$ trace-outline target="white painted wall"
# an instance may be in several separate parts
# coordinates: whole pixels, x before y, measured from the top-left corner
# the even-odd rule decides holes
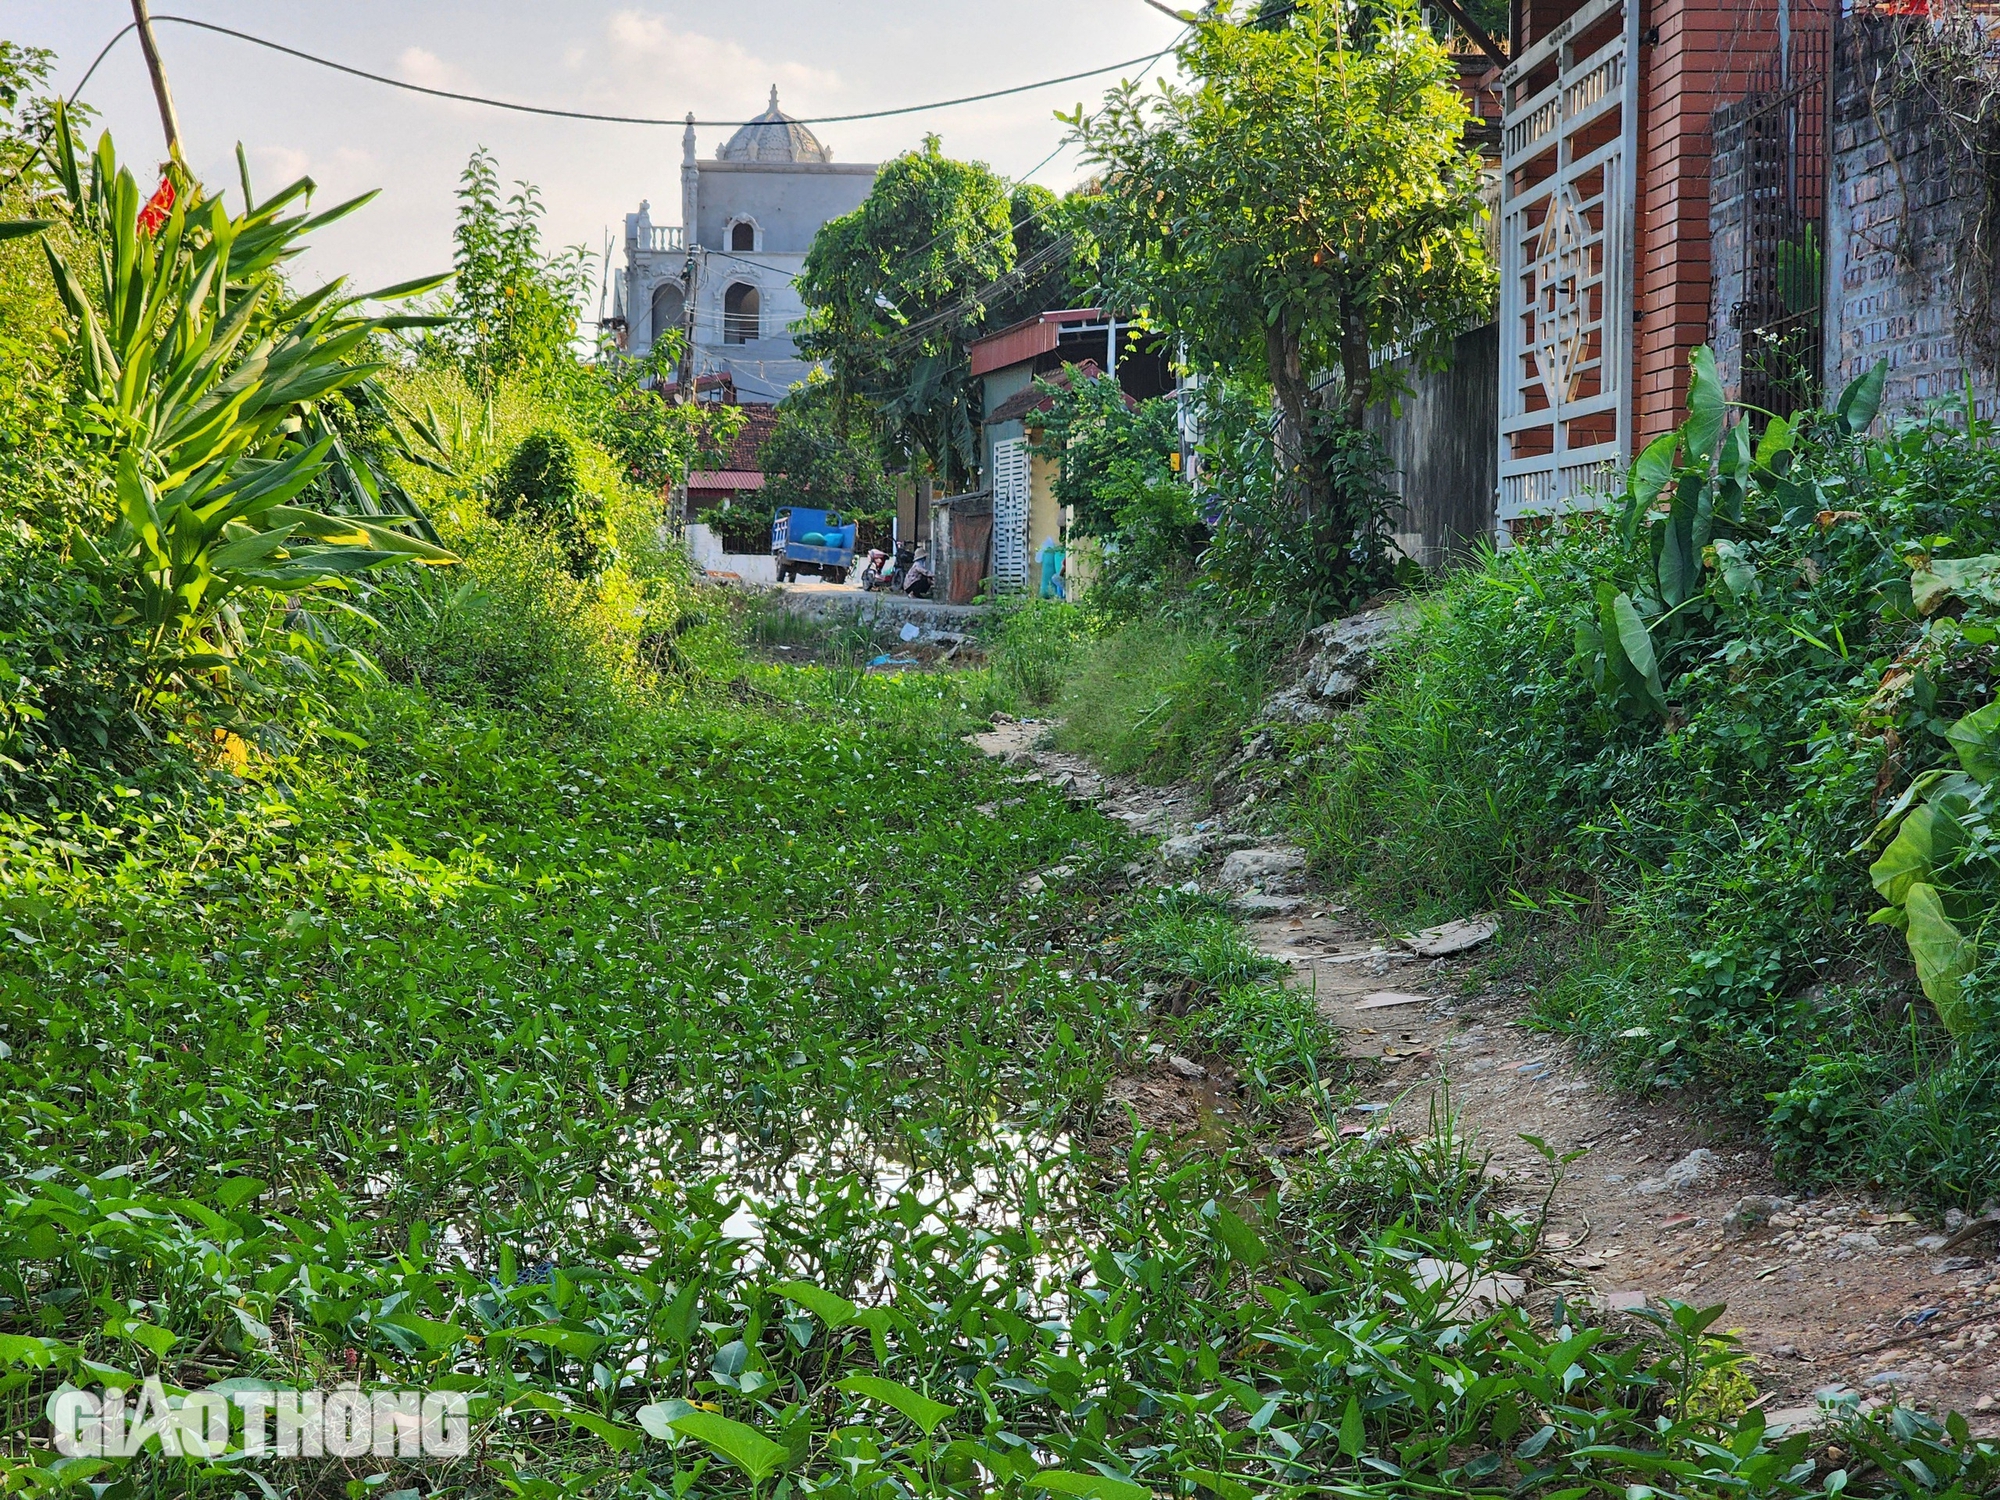
[[[735,573],[747,583],[776,585],[777,580],[775,562],[770,553],[744,554],[725,553],[721,537],[711,528],[701,523],[690,523],[685,530],[686,541],[695,566],[705,571]]]

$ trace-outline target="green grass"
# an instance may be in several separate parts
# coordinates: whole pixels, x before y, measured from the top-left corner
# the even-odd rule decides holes
[[[1193,625],[1141,617],[1093,638],[1078,654],[1055,708],[1063,722],[1055,741],[1064,748],[1089,754],[1108,770],[1166,782],[1205,768],[1235,747],[1241,729],[1253,721],[1269,686],[1267,654],[1247,639]]]

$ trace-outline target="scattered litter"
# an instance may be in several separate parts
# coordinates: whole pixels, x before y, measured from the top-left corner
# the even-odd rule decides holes
[[[1431,1000],[1431,996],[1388,991],[1372,992],[1355,1005],[1356,1010],[1375,1010],[1427,1003]]]
[[[1468,950],[1489,941],[1500,929],[1497,915],[1488,913],[1426,929],[1398,939],[1405,947],[1422,957],[1440,957]]]
[[[1453,1307],[1471,1302],[1480,1302],[1492,1307],[1511,1305],[1523,1295],[1527,1286],[1522,1277],[1497,1273],[1475,1278],[1473,1269],[1459,1263],[1424,1256],[1413,1264],[1413,1279],[1420,1288],[1429,1288],[1441,1284],[1448,1293],[1455,1293]]]
[[[913,657],[896,657],[885,654],[872,659],[867,665],[867,670],[872,673],[883,673],[901,671],[920,666],[920,661]]]
[[[914,641],[922,634],[921,629],[917,624],[910,622],[903,625],[899,633],[899,638],[906,643]]]
[[[1360,1114],[1373,1114],[1383,1112],[1392,1108],[1391,1104],[1371,1102],[1356,1104],[1350,1107],[1352,1112]]]

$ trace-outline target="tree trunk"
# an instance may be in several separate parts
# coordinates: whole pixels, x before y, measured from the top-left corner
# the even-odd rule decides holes
[[[1278,416],[1274,440],[1275,483],[1279,494],[1290,494],[1305,520],[1310,520],[1316,511],[1320,487],[1312,453],[1309,393],[1303,370],[1301,341],[1294,315],[1288,312],[1266,327],[1267,359]]]
[[[1364,318],[1358,306],[1349,299],[1342,299],[1341,355],[1346,396],[1345,406],[1348,425],[1358,430],[1364,423],[1370,380],[1370,346]]]

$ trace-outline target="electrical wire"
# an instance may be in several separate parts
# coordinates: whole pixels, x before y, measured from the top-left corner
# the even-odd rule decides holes
[[[756,120],[696,120],[613,115],[532,105],[425,86],[371,72],[219,24],[170,14],[154,14],[154,23],[173,23],[227,36],[351,76],[414,93],[521,113],[602,123],[666,127],[738,128],[760,122]],[[1094,77],[1159,59],[1166,49],[1162,52],[1068,75],[951,99],[886,109],[797,119],[793,123],[812,125],[844,123],[893,117],[994,99]]]
[[[73,108],[82,91],[98,68],[118,42],[137,29],[136,24],[128,22],[103,47],[65,100],[65,108]],[[0,193],[11,188],[37,156],[45,149],[54,132],[53,119],[41,137],[16,169],[0,185]]]

